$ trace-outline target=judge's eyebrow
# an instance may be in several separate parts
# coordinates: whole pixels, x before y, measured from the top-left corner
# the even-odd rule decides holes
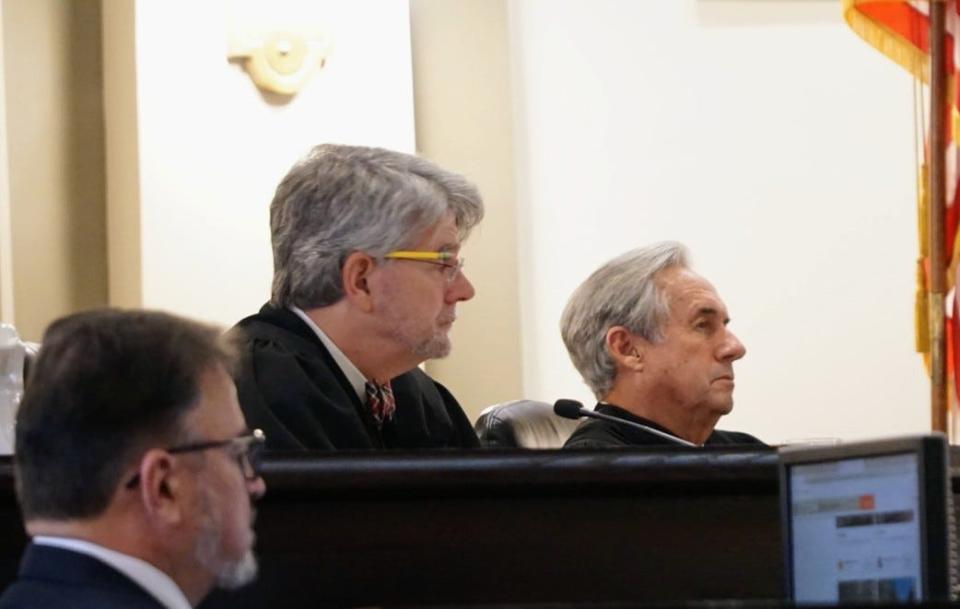
[[[720,312],[718,308],[710,306],[702,306],[697,308],[695,313],[692,317],[692,319],[696,319],[700,317],[720,317]],[[724,316],[722,319],[724,325],[729,324],[730,320],[729,316]]]

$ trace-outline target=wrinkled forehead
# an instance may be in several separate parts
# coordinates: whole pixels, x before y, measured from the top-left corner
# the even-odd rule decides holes
[[[655,279],[658,288],[665,299],[672,319],[680,320],[703,313],[714,313],[725,319],[728,315],[726,307],[713,285],[704,278],[691,270],[678,267],[671,267],[660,272]]]
[[[446,212],[438,221],[422,231],[413,249],[425,251],[455,251],[459,250],[461,239],[461,234],[456,224],[455,215],[451,212]]]

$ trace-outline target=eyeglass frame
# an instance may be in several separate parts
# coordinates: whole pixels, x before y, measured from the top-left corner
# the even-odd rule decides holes
[[[462,271],[465,264],[465,258],[454,253],[441,251],[399,250],[395,250],[382,256],[383,259],[398,260],[402,260],[426,263],[444,267],[444,278],[447,284],[451,284],[455,281]],[[445,262],[452,259],[454,263]]]
[[[194,442],[162,449],[171,454],[180,454],[203,451],[218,448],[226,448],[241,445],[243,449],[235,455],[244,478],[248,482],[252,482],[260,477],[260,463],[266,440],[264,432],[260,429],[254,429],[247,433],[223,440],[214,440]],[[140,482],[140,475],[138,471],[124,486],[128,489],[134,489]]]

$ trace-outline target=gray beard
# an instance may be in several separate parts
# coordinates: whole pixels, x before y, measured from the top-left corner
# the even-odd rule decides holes
[[[258,563],[252,549],[248,549],[239,560],[224,562],[219,555],[220,537],[221,526],[215,521],[208,496],[204,496],[202,505],[203,513],[203,521],[201,529],[194,545],[194,552],[197,562],[214,575],[214,582],[217,587],[228,590],[232,590],[243,586],[253,581],[258,573]]]
[[[451,344],[447,334],[439,334],[428,340],[412,347],[412,351],[416,356],[425,359],[437,359],[446,357],[451,352]]]
[[[239,588],[255,580],[258,573],[258,562],[252,550],[248,550],[240,560],[230,563],[221,566],[219,570],[216,574],[216,585],[220,588],[227,590],[231,590]]]

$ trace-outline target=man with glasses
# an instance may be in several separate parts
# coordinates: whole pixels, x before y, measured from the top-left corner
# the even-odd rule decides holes
[[[214,587],[234,588],[256,577],[252,502],[266,491],[256,467],[264,433],[246,428],[229,372],[234,358],[216,329],[159,312],[100,310],[64,317],[48,327],[16,420],[15,469],[18,498],[26,529],[33,539],[25,552],[18,578],[0,598],[0,609],[36,607],[188,609],[198,604]]]
[[[310,450],[359,450],[397,448],[475,447],[479,445],[471,424],[452,395],[416,366],[428,359],[446,357],[451,347],[448,333],[456,317],[456,304],[474,297],[474,288],[462,272],[461,243],[483,217],[483,205],[476,188],[462,177],[415,156],[381,149],[321,144],[294,166],[279,185],[270,209],[274,270],[271,302],[236,326],[243,350],[237,381],[240,402],[249,423],[266,431],[269,449]]]

